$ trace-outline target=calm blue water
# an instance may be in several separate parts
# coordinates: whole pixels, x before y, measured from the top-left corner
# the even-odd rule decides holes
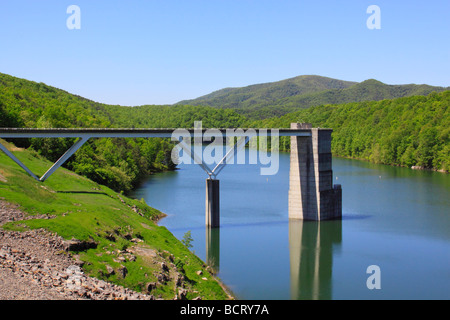
[[[220,279],[241,299],[450,299],[450,176],[442,173],[419,171],[338,158],[333,159],[334,182],[343,185],[343,221],[304,222],[288,220],[289,154],[283,152],[280,156],[280,170],[276,176],[260,176],[260,165],[227,165],[219,175],[221,192],[221,228],[208,233],[205,227],[205,172],[197,165],[180,165],[180,171],[152,175],[133,195],[137,198],[144,198],[147,203],[167,214],[160,224],[165,226],[180,240],[187,231],[191,231],[194,240],[192,250],[203,260],[215,266]],[[366,272],[369,265],[378,265],[380,289],[368,289],[366,282],[371,275]]]

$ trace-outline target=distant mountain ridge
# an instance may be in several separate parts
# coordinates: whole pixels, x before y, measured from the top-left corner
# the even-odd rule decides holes
[[[348,88],[358,82],[345,81],[314,75],[304,75],[275,82],[264,83],[251,85],[245,87],[231,88],[225,88],[200,97],[195,99],[181,101],[176,104],[203,104],[216,107],[237,108],[243,107],[243,105],[251,105],[261,100],[269,103],[284,98],[322,91],[332,89],[341,89]]]
[[[388,85],[374,79],[357,82],[347,81],[312,75],[306,75],[280,81],[253,85],[237,88],[226,88],[195,99],[181,101],[176,104],[205,105],[220,108],[232,108],[243,114],[253,117],[262,118],[282,115],[299,109],[318,105],[368,101],[374,101],[418,95],[427,95],[433,91],[440,92],[450,89],[450,87],[440,87],[421,84]]]

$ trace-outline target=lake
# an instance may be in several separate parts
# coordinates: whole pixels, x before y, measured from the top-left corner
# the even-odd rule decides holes
[[[205,181],[208,175],[197,165],[182,164],[177,171],[152,175],[132,195],[139,199],[144,198],[147,204],[167,214],[158,224],[166,226],[180,241],[187,231],[191,231],[193,241],[191,250],[204,261],[214,266],[222,282],[231,289],[238,299],[278,300],[307,299],[450,299],[450,176],[444,173],[413,170],[333,157],[333,180],[342,185],[343,199],[343,220],[318,222],[288,221],[289,153],[280,153],[280,168],[276,175],[260,176],[260,165],[248,164],[227,165],[219,174],[220,188],[221,228],[211,230],[205,227]],[[368,283],[376,283],[380,287],[370,289]],[[371,265],[378,269],[372,272]],[[257,151],[246,149],[247,153]]]

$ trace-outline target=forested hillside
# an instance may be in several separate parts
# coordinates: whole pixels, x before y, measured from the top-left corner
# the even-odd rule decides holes
[[[253,122],[252,126],[273,127],[288,127],[293,122],[310,122],[314,127],[333,128],[332,151],[334,155],[372,161],[378,163],[411,167],[417,166],[445,171],[450,171],[450,90],[439,93],[432,93],[427,96],[417,96],[388,100],[364,102],[358,102],[335,105],[323,105],[293,112],[278,118],[274,118]],[[289,148],[289,142],[285,139],[280,142],[285,149]]]
[[[273,105],[277,100],[300,95],[320,92],[331,89],[340,89],[347,88],[357,83],[356,82],[344,81],[320,76],[310,75],[304,75],[280,81],[267,83],[257,84],[239,88],[226,88],[198,98],[190,100],[183,100],[177,104],[202,105],[206,105],[215,107],[245,109],[254,108],[258,108],[262,106]]]
[[[271,83],[255,85],[241,88],[229,88],[217,91],[205,96],[191,100],[181,101],[180,104],[207,105],[219,108],[233,108],[238,112],[251,118],[263,119],[278,116],[304,108],[325,104],[336,104],[352,102],[373,101],[418,95],[427,95],[434,91],[441,92],[449,88],[413,84],[401,85],[388,85],[376,80],[370,79],[360,83],[344,81],[318,76],[301,76],[295,78]]]
[[[110,120],[105,110],[106,106],[43,84],[16,78],[5,74],[0,74],[0,127],[62,128],[105,127],[116,126]],[[92,139],[67,162],[66,167],[97,182],[108,186],[118,191],[129,191],[139,182],[142,177],[156,171],[172,169],[174,166],[170,159],[171,145],[166,141],[158,139]],[[23,147],[31,147],[50,160],[55,161],[74,143],[73,139],[59,139],[40,139],[12,140],[16,144]]]
[[[96,127],[165,128],[194,127],[194,121],[202,121],[203,128],[289,127],[291,122],[310,122],[316,126],[333,128],[332,152],[336,155],[367,160],[390,165],[417,166],[446,171],[450,171],[450,117],[449,113],[450,91],[436,92],[423,96],[434,87],[424,86],[388,86],[372,80],[346,88],[328,90],[327,96],[320,92],[310,95],[312,103],[318,103],[325,96],[332,101],[368,98],[378,100],[386,96],[409,95],[412,91],[420,95],[410,97],[339,104],[325,104],[305,109],[292,106],[295,111],[281,116],[274,116],[261,120],[261,114],[256,113],[245,116],[237,109],[182,105],[168,106],[149,105],[137,107],[126,107],[101,104],[40,83],[20,79],[0,73],[0,127],[25,127],[40,128],[63,127]],[[108,186],[117,191],[130,191],[144,178],[153,172],[174,169],[175,165],[170,158],[173,145],[168,139],[91,139],[67,162],[66,167],[97,182]],[[72,139],[14,139],[14,143],[22,147],[33,148],[46,158],[55,161],[74,143]],[[289,138],[280,138],[281,149],[289,150]],[[293,94],[289,99],[299,99]],[[345,85],[335,83],[327,85]]]
[[[108,106],[105,108],[112,122],[120,127],[135,128],[194,128],[194,121],[202,121],[203,128],[230,128],[243,126],[247,120],[244,116],[240,115],[231,109],[224,110],[203,106],[191,106],[187,105],[167,106],[148,105],[146,106],[131,107],[113,106]]]
[[[106,105],[94,102],[53,87],[0,73],[0,127],[63,128],[79,128],[88,127],[92,128],[115,127],[194,127],[194,121],[204,120],[205,125],[218,126],[222,125],[234,126],[239,124],[243,118],[231,110],[218,110],[208,107],[196,108],[192,107],[148,106],[135,108]],[[117,191],[129,191],[152,172],[175,169],[175,165],[171,159],[172,144],[169,139],[108,139],[91,139],[66,163],[66,167],[97,182],[108,186]],[[55,161],[74,143],[73,139],[14,139],[12,142],[21,147],[32,148],[48,159]]]

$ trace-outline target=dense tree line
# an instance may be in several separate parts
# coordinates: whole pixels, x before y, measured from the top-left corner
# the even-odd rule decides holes
[[[450,114],[448,108],[450,104],[450,90],[439,93],[432,93],[427,96],[416,96],[389,100],[358,102],[334,105],[323,105],[300,110],[278,117],[253,122],[252,126],[273,127],[288,127],[293,122],[311,122],[314,127],[333,128],[332,151],[334,155],[366,160],[378,163],[410,167],[415,166],[446,171],[450,171]],[[280,145],[286,149],[290,148],[288,139],[281,139]]]
[[[247,119],[230,109],[220,109],[204,106],[193,106],[187,105],[165,106],[150,105],[146,106],[133,107],[107,106],[106,110],[112,122],[120,127],[135,128],[194,128],[194,121],[202,121],[203,128],[228,128],[239,127],[246,123]]]

